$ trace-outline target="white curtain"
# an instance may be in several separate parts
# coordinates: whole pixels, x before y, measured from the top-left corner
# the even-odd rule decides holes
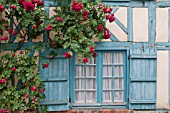
[[[112,54],[113,53],[104,53],[103,56],[103,102],[112,102],[112,99],[114,98],[114,102],[123,102],[123,98],[124,82],[124,70],[123,72],[124,68],[123,66],[124,62],[124,57],[122,52],[116,52],[115,52],[113,57]],[[123,77],[121,78],[113,78],[115,77]],[[114,93],[114,96],[113,98],[112,96],[113,94],[111,93]],[[112,62],[112,60],[114,56],[114,60]],[[113,64],[111,65],[106,65],[108,64]],[[113,67],[114,65],[114,69]],[[113,73],[114,71],[114,75]],[[113,83],[114,81],[114,85]]]
[[[95,103],[96,101],[96,66],[93,64],[95,64],[95,60],[93,59],[92,59],[85,65],[87,66],[76,66],[76,78],[75,82],[76,98],[75,96],[76,103]],[[92,63],[93,65],[91,65]],[[84,73],[85,71],[85,75]]]

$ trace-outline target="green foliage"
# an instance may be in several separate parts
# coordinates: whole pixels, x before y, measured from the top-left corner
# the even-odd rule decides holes
[[[38,65],[36,64],[37,58],[38,57],[29,57],[30,52],[28,51],[21,51],[24,53],[13,56],[12,57],[12,53],[5,54],[5,55],[1,57],[1,63],[0,67],[4,70],[1,70],[0,75],[0,79],[1,81],[4,77],[6,80],[6,82],[4,84],[0,83],[0,106],[1,104],[0,109],[5,108],[9,111],[21,110],[28,111],[33,111],[40,106],[38,99],[42,99],[46,97],[45,96],[44,93],[41,93],[40,90],[44,89],[44,85],[40,77],[40,73],[36,70],[38,70]],[[11,85],[12,80],[12,76],[13,76],[19,80],[15,82],[17,83],[21,82],[20,87],[19,85],[14,83],[15,84]],[[36,86],[38,89],[35,91],[34,92],[31,88],[32,86]],[[26,93],[28,96],[28,98],[25,97]],[[13,69],[15,66],[16,70],[14,71]]]

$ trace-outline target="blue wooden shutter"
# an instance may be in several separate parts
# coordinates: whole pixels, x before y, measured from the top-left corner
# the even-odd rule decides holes
[[[141,109],[139,110],[146,109],[156,109],[156,81],[157,65],[157,52],[155,48],[149,49],[151,48],[149,48],[145,50],[141,48],[137,48],[139,49],[134,49],[130,51],[130,78],[129,103],[129,109]]]
[[[61,49],[57,52],[57,57],[50,61],[48,54],[49,54],[50,50],[46,51],[43,54],[42,52],[43,57],[45,54],[45,58],[42,60],[40,60],[40,70],[41,76],[44,81],[46,90],[45,91],[46,99],[42,101],[41,100],[41,104],[49,106],[48,107],[48,111],[57,111],[68,110],[69,108],[69,83],[68,79],[69,75],[69,59],[64,58],[64,54],[65,50]],[[49,62],[49,67],[44,69],[42,67],[42,63],[44,62]]]

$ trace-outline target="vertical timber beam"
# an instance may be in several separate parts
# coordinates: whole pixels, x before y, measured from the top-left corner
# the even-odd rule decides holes
[[[44,29],[43,42],[47,42],[49,37],[49,32],[45,30]],[[44,9],[46,12],[47,16],[49,16],[49,7],[46,6]],[[45,20],[44,25],[46,22]]]
[[[127,14],[128,16],[127,15],[128,26],[127,24],[128,32],[128,41],[132,42],[133,40],[133,10],[131,6],[130,7],[129,5]]]
[[[148,3],[148,20],[149,18],[148,25],[148,29],[149,33],[148,31],[149,39],[148,40],[150,44],[154,44],[155,43],[156,31],[156,8],[155,3],[156,2],[152,1]]]
[[[168,50],[168,65],[169,73],[168,71],[169,77],[169,87],[168,90],[169,88],[168,94],[169,92],[169,97],[168,95],[169,99],[168,101],[170,105],[170,50]],[[170,43],[170,9],[168,9],[168,43]]]

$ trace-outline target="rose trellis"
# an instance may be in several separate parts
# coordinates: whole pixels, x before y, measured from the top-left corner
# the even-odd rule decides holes
[[[42,66],[44,69],[48,67],[48,62],[44,62],[43,64],[38,64],[37,61],[40,57],[37,55],[32,55],[31,50],[35,49],[36,51],[41,52],[46,49],[52,48],[48,58],[53,59],[57,54],[57,49],[62,48],[69,50],[63,54],[64,57],[69,58],[73,57],[73,52],[80,60],[80,62],[87,63],[89,58],[93,58],[97,57],[95,50],[96,44],[95,46],[94,37],[99,41],[103,39],[109,39],[111,35],[109,31],[105,25],[104,19],[108,20],[111,24],[115,19],[114,14],[112,14],[112,8],[102,4],[95,2],[84,2],[75,0],[70,4],[70,8],[66,2],[61,3],[61,0],[58,0],[58,3],[63,5],[58,6],[54,9],[55,15],[49,18],[43,9],[45,5],[43,0],[0,0],[0,44],[1,49],[0,74],[0,112],[4,113],[16,111],[23,112],[32,112],[41,107],[42,112],[46,112],[45,107],[40,104],[39,100],[46,98],[44,94],[45,88],[43,83],[41,80],[38,66]],[[37,37],[43,35],[49,39],[44,42],[39,42],[39,44],[32,42],[32,38],[36,40]],[[28,46],[23,49],[24,43],[30,43],[31,41],[32,45]],[[6,48],[10,48],[10,52],[5,52]],[[13,48],[14,43],[18,44],[17,47]],[[52,31],[54,35],[49,35]],[[16,42],[13,40],[17,40]]]

